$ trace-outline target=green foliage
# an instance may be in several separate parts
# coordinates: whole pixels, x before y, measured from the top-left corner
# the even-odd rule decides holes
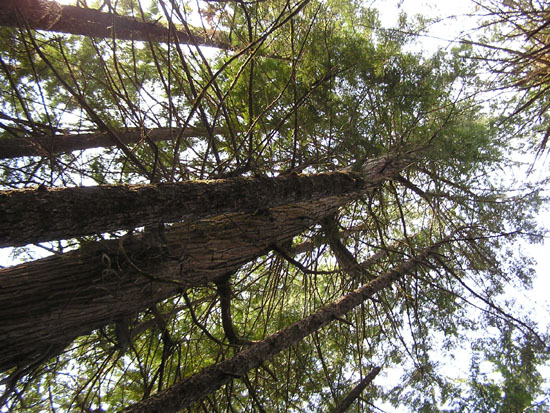
[[[485,411],[521,412],[528,411],[545,411],[550,408],[548,404],[548,395],[542,390],[543,378],[537,367],[549,361],[545,350],[537,340],[530,334],[522,334],[515,329],[494,319],[493,325],[498,328],[500,335],[494,338],[480,338],[473,346],[474,352],[471,362],[471,372],[467,387],[468,396],[464,397],[460,402],[456,403],[461,411],[469,411],[473,408]]]
[[[344,265],[321,224],[297,236],[285,249],[294,261],[274,252],[247,264],[230,277],[232,326],[238,336],[255,342],[300,320],[452,233],[455,237],[431,261],[347,314],[191,407],[189,411],[275,411],[327,411],[338,405],[349,389],[375,365],[401,373],[399,382],[379,379],[353,404],[355,411],[367,411],[383,401],[414,411],[521,411],[535,403],[544,382],[537,368],[548,360],[534,324],[512,318],[516,307],[502,309],[495,304],[510,285],[528,288],[534,275],[531,261],[518,251],[518,240],[540,241],[541,233],[534,220],[543,201],[536,187],[498,178],[509,171],[510,132],[478,98],[482,84],[471,44],[425,56],[408,48],[414,26],[403,17],[399,30],[381,29],[376,12],[357,0],[313,1],[290,17],[299,5],[281,1],[213,3],[203,13],[206,22],[224,30],[236,50],[214,51],[182,44],[104,39],[2,28],[0,54],[1,140],[16,138],[38,146],[37,136],[56,137],[93,131],[115,135],[139,130],[138,142],[57,154],[42,146],[43,155],[2,160],[2,187],[65,186],[166,182],[254,175],[271,177],[290,172],[320,173],[350,166],[357,172],[370,159],[387,154],[418,158],[391,182],[386,182],[340,210],[337,218],[339,241],[356,262],[371,264],[359,276]],[[220,299],[213,285],[184,291],[152,308],[78,338],[68,350],[29,376],[11,378],[25,391],[9,397],[7,407],[15,411],[119,410],[237,353],[243,346],[230,343],[223,326]],[[439,352],[452,353],[486,330],[470,304],[508,320],[492,321],[498,328],[498,336],[485,336],[475,343],[470,376],[459,384],[446,374]],[[163,24],[190,11],[191,6],[174,4],[166,15],[160,2],[153,1],[142,15]],[[110,2],[118,14],[142,18],[137,1]],[[149,129],[169,128],[170,136],[158,142],[148,138]],[[498,381],[484,372],[485,362],[500,374]],[[78,239],[69,245],[85,244],[89,239]],[[203,132],[186,134],[195,125]],[[63,253],[63,244],[50,249]]]
[[[486,28],[485,35],[476,43],[478,59],[487,63],[488,68],[497,78],[495,88],[510,90],[510,95],[499,108],[503,114],[502,122],[516,133],[522,134],[521,143],[531,150],[535,148],[539,150],[539,154],[543,151],[550,136],[549,117],[549,81],[550,67],[547,56],[549,31],[548,26],[548,10],[550,3],[546,0],[533,2],[521,1],[497,1],[491,0],[484,2],[481,6],[485,12],[486,18],[484,24]]]

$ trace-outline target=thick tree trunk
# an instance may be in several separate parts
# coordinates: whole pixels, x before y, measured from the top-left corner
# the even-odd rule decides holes
[[[0,270],[0,370],[6,370],[16,365],[25,366],[57,354],[76,337],[129,315],[145,310],[157,302],[177,294],[190,287],[213,282],[235,271],[244,264],[268,252],[271,246],[288,241],[352,198],[333,197],[319,201],[301,203],[259,211],[255,214],[229,214],[188,224],[179,224],[159,234],[98,243],[80,250]]]
[[[272,335],[261,341],[251,345],[233,357],[224,361],[209,367],[164,391],[126,408],[124,412],[177,412],[217,390],[223,385],[255,368],[259,367],[262,363],[326,325],[336,318],[341,317],[395,281],[411,272],[435,253],[442,243],[437,243],[416,256],[412,259],[404,262],[397,267],[304,319]]]
[[[233,48],[217,32],[205,33],[201,30],[192,28],[195,33],[190,35],[186,32],[174,31],[155,23],[140,21],[134,18],[110,13],[106,13],[93,9],[58,4],[54,1],[42,0],[0,0],[0,25],[7,26],[22,26],[26,24],[32,29],[103,38],[115,38],[123,40],[128,40],[181,43],[215,47],[227,50]]]
[[[347,396],[331,413],[345,413],[354,401],[359,398],[360,395],[363,391],[374,379],[378,375],[380,371],[380,367],[375,367],[369,372],[365,378],[358,383],[350,392]]]
[[[362,174],[351,172],[338,172],[315,175],[295,175],[273,178],[236,178],[212,181],[192,181],[175,184],[129,185],[47,189],[43,188],[35,189],[0,191],[0,246],[15,246],[57,239],[63,239],[90,234],[191,219],[198,219],[225,213],[242,212],[252,212],[276,206],[306,201],[315,201],[327,197],[353,194],[358,195],[376,187],[408,165],[409,161],[403,158],[382,157],[368,162]]]
[[[28,156],[48,156],[80,150],[103,147],[116,146],[117,144],[108,133],[97,132],[95,133],[61,134],[55,135],[47,135],[13,138],[0,138],[0,158],[4,159]],[[206,136],[207,132],[202,128],[197,128],[189,127],[182,131],[176,128],[159,128],[148,130],[129,130],[117,133],[124,144],[132,144],[149,140],[155,142],[171,140],[180,137],[187,137]],[[221,131],[215,130],[214,133],[218,133]]]
[[[236,212],[198,221],[177,224],[162,233],[92,244],[77,251],[0,270],[0,338],[0,372],[15,366],[25,368],[40,363],[59,353],[75,338],[114,321],[143,310],[190,287],[214,282],[235,271],[244,264],[268,252],[273,246],[286,242],[364,193],[379,186],[398,172],[395,160],[382,167],[379,161],[366,164],[366,176],[370,176],[370,182],[354,174],[346,173],[330,174],[321,179],[324,195],[319,197],[320,185],[302,187],[296,183],[316,178],[295,176],[284,178],[292,185],[278,195],[273,191],[268,195],[260,195],[261,201],[250,213]],[[226,197],[215,202],[238,202],[240,192],[233,194],[223,191]],[[287,203],[274,207],[271,201],[285,194]],[[211,211],[217,205],[201,204],[197,205]],[[200,216],[201,212],[194,212],[189,218]],[[202,184],[216,187],[216,182]],[[273,180],[262,178],[266,185]],[[245,203],[238,208],[250,209]],[[111,198],[104,198],[103,203],[109,203]],[[307,192],[309,196],[303,196],[300,191]],[[342,186],[347,187],[347,193],[342,191]],[[158,196],[150,201],[159,202]]]

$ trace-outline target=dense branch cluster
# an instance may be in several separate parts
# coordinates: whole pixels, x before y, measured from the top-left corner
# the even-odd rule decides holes
[[[505,156],[510,147],[495,119],[476,98],[482,90],[471,46],[427,56],[410,51],[413,30],[383,30],[374,9],[344,0],[219,1],[195,4],[164,0],[82,1],[66,6],[49,0],[0,0],[0,247],[13,247],[10,264],[0,268],[0,405],[11,411],[310,411],[369,411],[386,402],[416,411],[465,410],[482,404],[487,410],[520,411],[534,403],[543,382],[536,368],[548,360],[548,340],[535,322],[503,305],[502,294],[507,285],[528,286],[533,278],[530,262],[517,250],[519,241],[541,239],[535,218],[542,201],[536,188],[498,180],[498,172],[511,167]],[[545,78],[543,49],[533,49],[513,62],[518,88]],[[465,343],[472,346],[471,377],[450,377],[441,371],[442,360]],[[505,378],[497,384],[485,380],[478,367],[487,361]],[[543,32],[524,22],[519,28],[534,43],[545,43]],[[384,383],[384,372],[401,372],[401,383]]]

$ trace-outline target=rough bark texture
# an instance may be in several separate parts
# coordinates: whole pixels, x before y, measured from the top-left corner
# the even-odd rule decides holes
[[[153,237],[132,237],[118,241],[110,241],[87,247],[75,252],[50,257],[0,271],[0,370],[6,370],[16,365],[25,366],[58,353],[75,338],[116,320],[146,309],[159,301],[177,294],[192,286],[207,284],[235,271],[243,264],[270,251],[271,245],[287,241],[324,217],[327,212],[333,212],[350,198],[333,197],[321,201],[284,206],[251,214],[229,214],[189,224],[180,224],[164,232],[161,243]]]
[[[251,260],[266,253],[275,245],[290,241],[293,237],[337,211],[342,206],[369,190],[375,188],[399,171],[394,164],[387,160],[385,165],[370,162],[370,182],[347,173],[330,174],[322,178],[325,197],[316,197],[313,190],[307,197],[295,196],[300,187],[293,184],[286,194],[287,204],[274,207],[263,205],[249,213],[239,212],[221,215],[204,220],[177,224],[165,232],[141,237],[128,237],[119,241],[108,241],[84,247],[80,250],[0,270],[0,344],[0,372],[16,366],[23,368],[40,363],[59,353],[75,338],[123,317],[145,310],[157,302],[175,295],[190,287],[215,282]],[[149,202],[164,203],[158,196],[143,204],[146,208]],[[288,182],[300,182],[303,177],[289,176]],[[239,199],[240,189],[236,196],[223,192],[230,199]],[[348,193],[342,193],[342,186],[349,182]],[[113,201],[109,197],[101,200],[107,204]],[[264,178],[266,185],[273,180]],[[272,192],[268,195],[273,199],[276,195]],[[303,202],[290,202],[298,198]],[[240,178],[241,183],[249,182]],[[214,183],[202,183],[207,186]]]
[[[238,178],[210,181],[191,181],[175,184],[127,185],[45,189],[47,188],[0,191],[0,246],[16,246],[57,239],[63,239],[90,234],[191,219],[197,219],[231,212],[252,212],[271,207],[309,200],[314,201],[325,197],[365,192],[377,186],[405,166],[403,159],[380,158],[375,162],[371,162],[362,175],[352,172],[338,172],[315,175],[294,175],[272,178]]]
[[[215,47],[228,50],[232,47],[217,32],[205,33],[201,30],[195,28],[190,36],[187,32],[177,31],[172,31],[158,24],[140,21],[134,18],[103,12],[93,9],[65,5],[61,5],[53,1],[43,0],[0,0],[0,25],[9,26],[22,26],[26,24],[33,29],[104,38],[115,38],[123,40],[129,40],[163,42],[177,42],[183,44],[192,44]]]
[[[367,386],[367,385],[371,383],[381,370],[380,367],[375,367],[368,373],[366,377],[357,384],[351,391],[348,395],[331,413],[345,413],[351,405],[360,395]]]
[[[297,343],[305,337],[320,329],[336,318],[342,316],[397,280],[409,273],[426,261],[428,257],[436,252],[441,243],[438,243],[419,254],[412,259],[404,262],[397,267],[326,307],[257,343],[251,345],[233,357],[224,361],[209,367],[164,391],[126,408],[124,412],[177,412],[217,390],[223,385],[257,367],[283,350]]]
[[[80,150],[103,147],[116,146],[117,144],[108,133],[101,132],[93,133],[46,135],[15,138],[4,138],[0,139],[0,158],[4,159],[28,156],[48,156]],[[119,132],[118,135],[124,144],[132,144],[144,141],[151,141],[155,142],[175,139],[179,137],[202,136],[206,136],[207,132],[201,128],[195,128],[189,127],[182,131],[176,128],[158,128],[150,130],[128,130],[123,132]],[[221,131],[215,130],[214,133],[218,133]]]

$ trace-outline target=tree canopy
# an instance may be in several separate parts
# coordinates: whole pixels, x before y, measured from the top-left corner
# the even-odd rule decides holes
[[[545,183],[511,178],[522,167],[512,160],[519,147],[533,158],[547,143],[548,5],[519,2],[478,2],[485,11],[486,38],[463,40],[429,55],[412,46],[426,21],[401,17],[398,28],[382,28],[376,9],[356,0],[205,1],[196,3],[170,0],[80,0],[69,5],[46,0],[0,0],[0,222],[0,244],[14,247],[10,264],[0,270],[0,404],[8,411],[377,411],[388,406],[411,411],[547,411],[550,398],[540,368],[548,363],[549,329],[515,302],[509,291],[529,289],[535,276],[533,261],[522,251],[527,243],[541,242],[545,232],[537,223]],[[517,35],[528,38],[526,47],[515,45]]]

